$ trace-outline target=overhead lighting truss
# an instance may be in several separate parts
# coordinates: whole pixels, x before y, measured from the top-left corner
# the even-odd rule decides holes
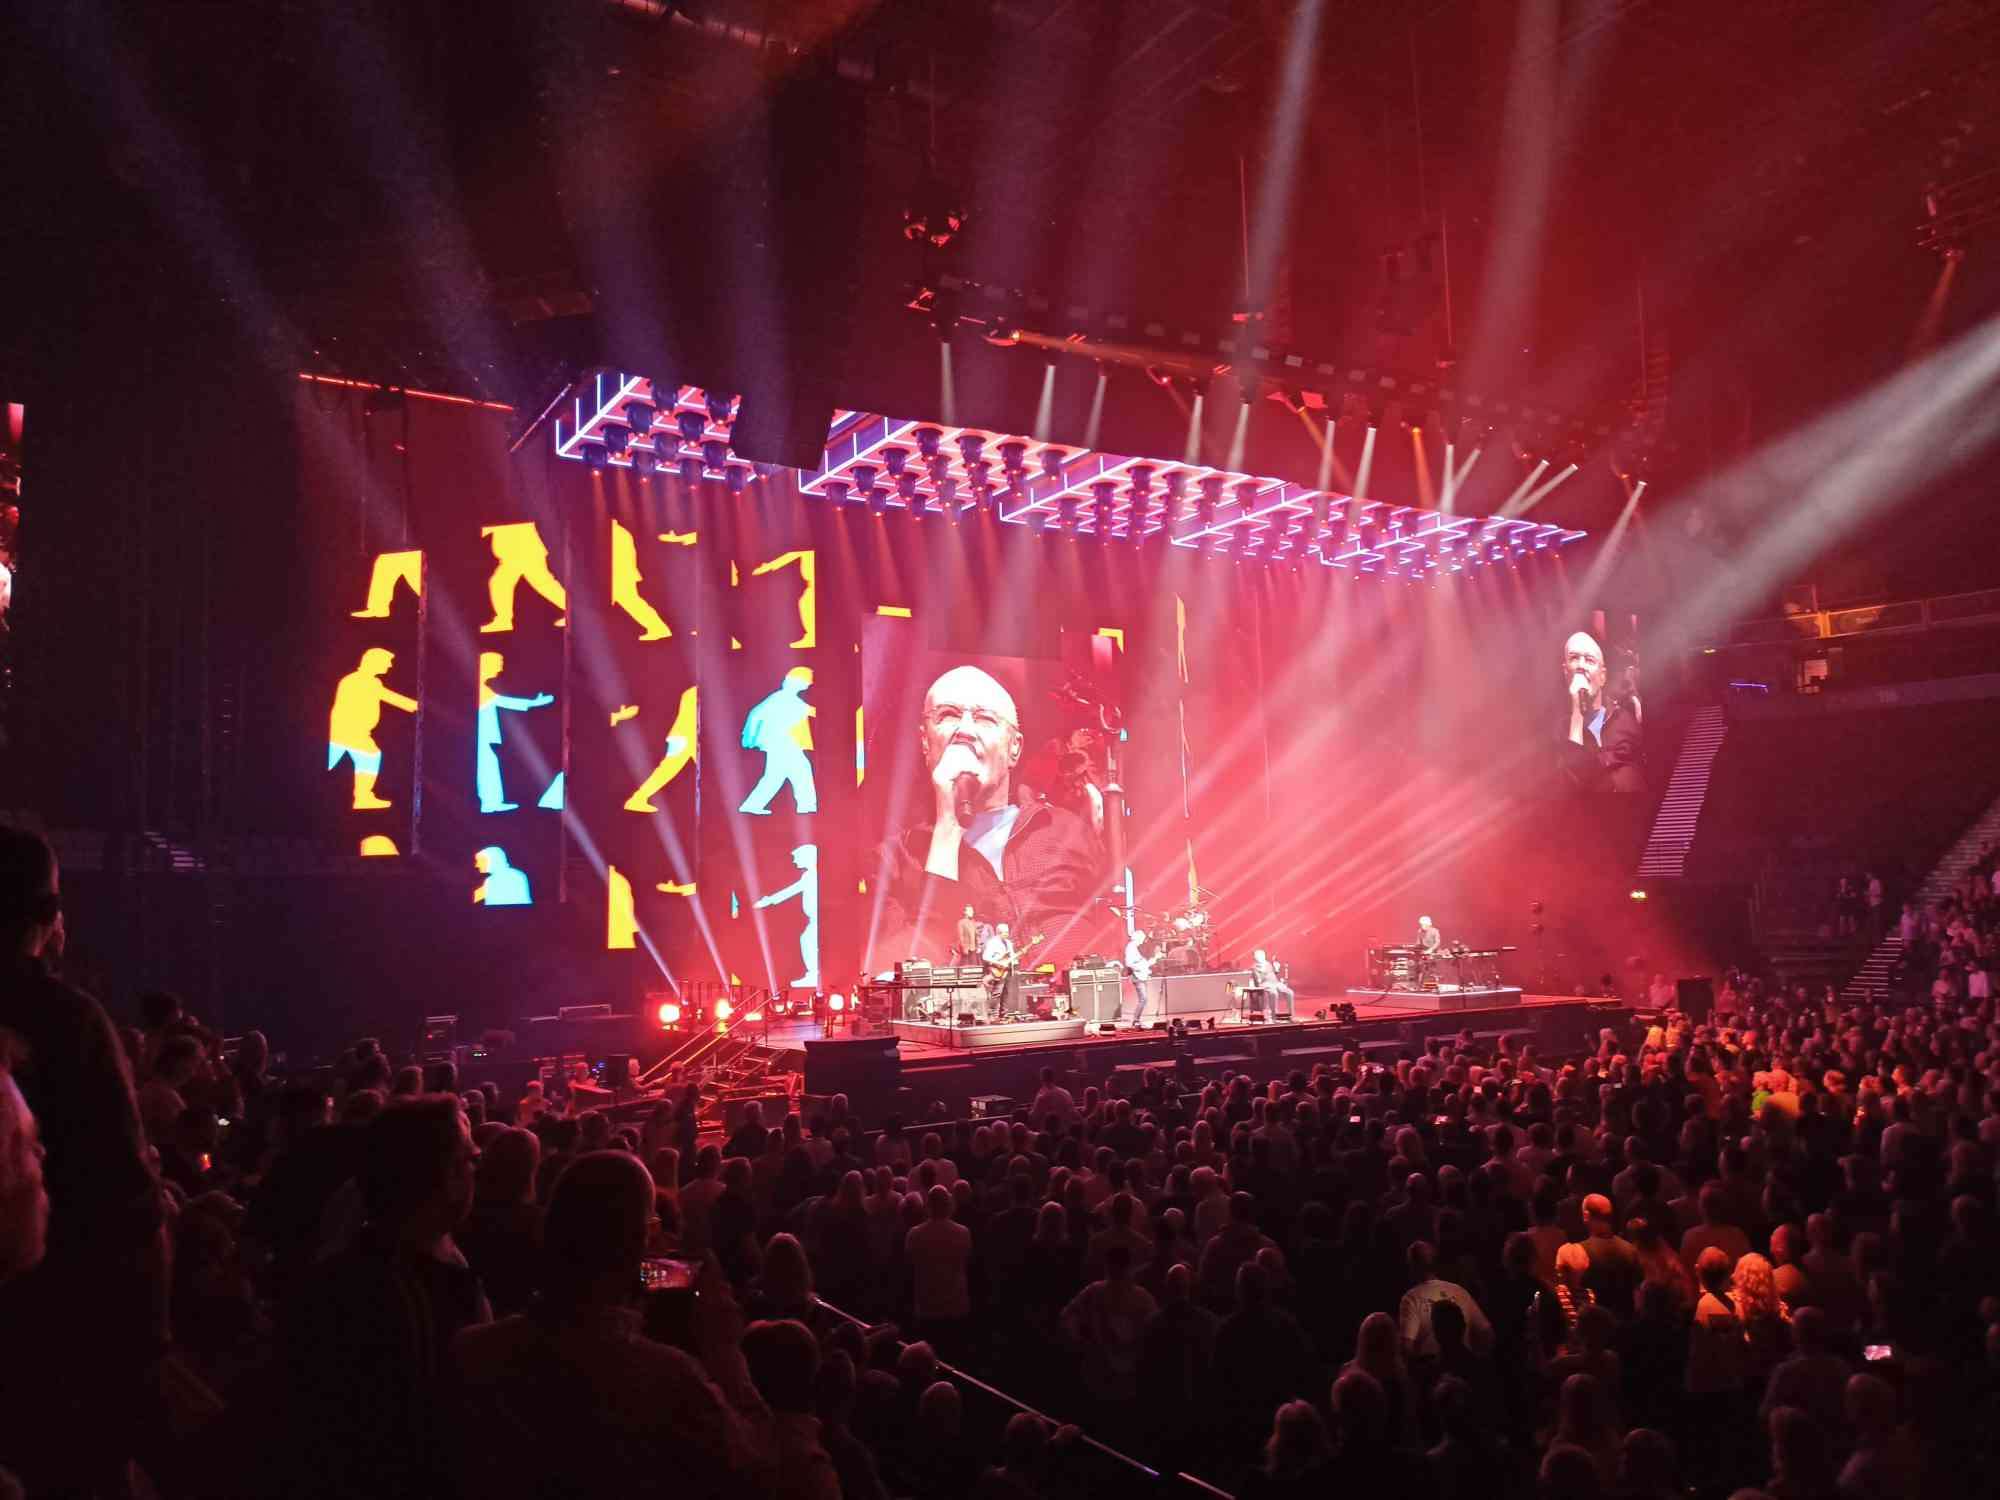
[[[623,468],[645,475],[658,470],[726,480],[734,490],[761,472],[752,463],[734,457],[730,448],[733,424],[740,405],[739,398],[689,385],[672,385],[644,377],[601,370],[580,379],[570,394],[568,414],[558,411],[552,424],[557,457],[583,462],[592,469]]]
[[[1558,550],[1586,538],[1587,532],[1529,518],[1457,514],[1313,489],[1295,482],[1212,467],[1086,449],[989,430],[843,410],[835,412],[819,466],[797,473],[799,491],[825,503],[863,508],[875,514],[956,519],[984,510],[1003,524],[1141,546],[1161,541],[1199,554],[1269,563],[1315,564],[1363,575],[1413,579],[1463,573]],[[554,424],[555,454],[597,470],[621,468],[726,478],[752,471],[728,449],[736,403],[694,386],[677,386],[607,371],[583,378]]]
[[[1209,467],[1082,449],[984,430],[844,411],[836,413],[821,466],[799,476],[800,491],[834,503],[869,504],[879,512],[921,504],[937,510],[977,508],[986,498],[1001,522],[1119,542],[1144,542],[1161,537],[1175,546],[1201,553],[1271,562],[1298,562],[1401,577],[1464,571],[1550,551],[1584,539],[1586,532],[1528,519],[1455,514],[1319,491],[1293,482]]]

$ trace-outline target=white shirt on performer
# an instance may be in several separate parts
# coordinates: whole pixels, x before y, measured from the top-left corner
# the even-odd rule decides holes
[[[974,813],[965,831],[965,840],[985,858],[997,877],[1004,879],[1004,851],[1020,810],[1012,803],[1001,808]]]

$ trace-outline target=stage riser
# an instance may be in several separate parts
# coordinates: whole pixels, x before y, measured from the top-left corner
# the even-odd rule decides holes
[[[898,1021],[891,1023],[891,1029],[899,1039],[962,1051],[1037,1045],[1083,1039],[1087,1025],[1083,1019],[998,1025],[943,1026],[917,1022]]]
[[[1247,969],[1163,977],[1158,983],[1163,992],[1161,1003],[1164,1012],[1157,1016],[1149,1015],[1148,1020],[1173,1018],[1191,1021],[1229,1013],[1234,1009],[1228,987],[1249,985],[1251,975]]]
[[[1267,1077],[1309,1070],[1316,1061],[1337,1061],[1339,1049],[1366,1048],[1374,1061],[1392,1061],[1404,1051],[1419,1053],[1427,1039],[1471,1030],[1488,1048],[1501,1033],[1532,1042],[1545,1057],[1594,1045],[1600,1027],[1623,1029],[1632,1016],[1629,1008],[1578,1004],[1507,1007],[1361,1021],[1352,1026],[1319,1021],[1232,1028],[1190,1035],[1185,1046],[1200,1071],[1213,1073],[1225,1065]],[[1165,1033],[1150,1031],[1091,1038],[1072,1046],[1056,1044],[1014,1049],[990,1049],[905,1060],[875,1110],[897,1106],[896,1084],[921,1103],[940,1098],[954,1117],[964,1114],[969,1098],[987,1093],[1032,1098],[1043,1066],[1055,1066],[1063,1083],[1079,1096],[1085,1084],[1103,1085],[1122,1064],[1153,1065],[1170,1072],[1176,1055]],[[866,1109],[853,1087],[847,1089],[857,1108]],[[1248,1058],[1228,1065],[1218,1059]]]
[[[1495,989],[1420,991],[1349,989],[1346,993],[1347,1001],[1358,1004],[1392,1004],[1402,1010],[1428,1010],[1440,1012],[1454,1012],[1490,1009],[1521,1005],[1523,993],[1519,988],[1504,987]]]

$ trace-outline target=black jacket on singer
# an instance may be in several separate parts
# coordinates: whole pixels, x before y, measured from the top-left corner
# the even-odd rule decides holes
[[[1024,945],[1041,933],[1047,939],[1028,962],[1062,961],[1078,948],[1097,925],[1092,909],[1099,879],[1097,844],[1087,824],[1074,814],[1043,802],[1019,810],[1003,853],[1004,879],[995,875],[989,862],[968,842],[961,847],[958,880],[931,875],[925,869],[933,826],[926,822],[887,840],[877,851],[870,891],[878,903],[875,936],[864,966],[871,974],[907,957],[949,962],[956,945],[956,925],[964,905],[971,904],[981,923],[1008,922],[1016,942]]]

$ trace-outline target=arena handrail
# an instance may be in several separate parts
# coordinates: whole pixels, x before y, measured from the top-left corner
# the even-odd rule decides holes
[[[1053,1430],[1062,1427],[1076,1427],[1078,1442],[1106,1458],[1127,1472],[1131,1478],[1146,1485],[1164,1487],[1180,1483],[1210,1500],[1236,1500],[1234,1495],[1205,1480],[1185,1472],[1165,1473],[1096,1439],[1075,1424],[1062,1422],[955,1365],[939,1358],[936,1369],[955,1382],[975,1389],[1005,1406],[1037,1418]],[[877,1326],[815,1295],[812,1301],[824,1312],[865,1332]]]

